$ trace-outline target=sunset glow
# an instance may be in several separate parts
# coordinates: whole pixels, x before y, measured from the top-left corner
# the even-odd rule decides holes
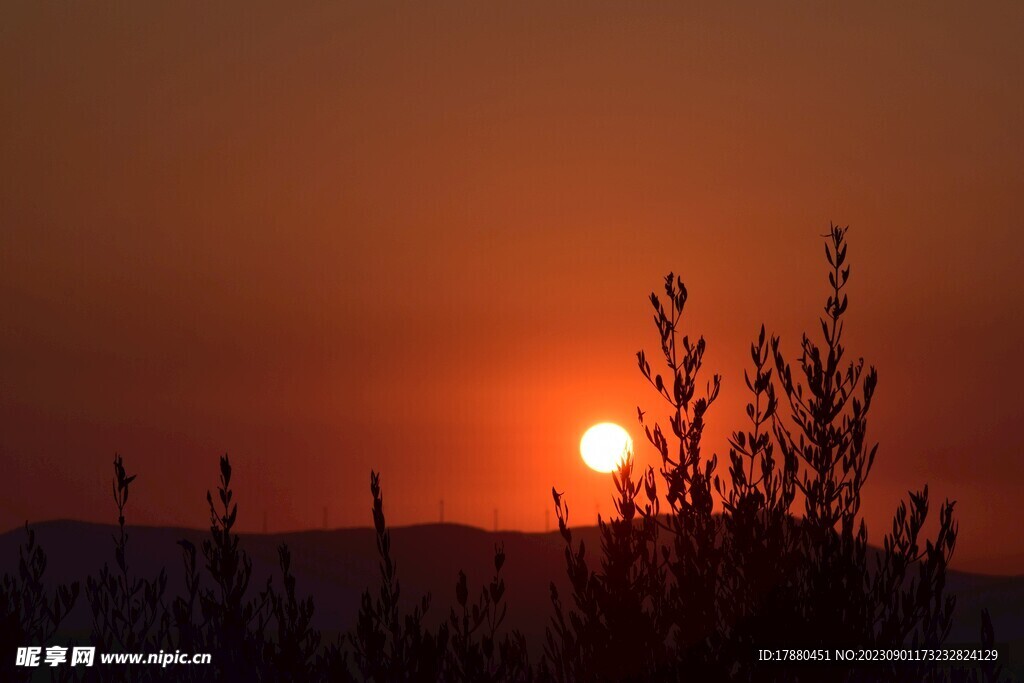
[[[795,8],[762,3],[421,3],[317,3],[299,13],[279,3],[211,4],[6,3],[0,52],[4,132],[0,139],[0,416],[0,528],[57,518],[110,522],[109,461],[118,452],[139,476],[131,523],[207,529],[217,458],[226,453],[238,462],[241,531],[367,527],[371,469],[386,477],[390,523],[408,525],[444,521],[493,528],[544,531],[553,485],[591,506],[611,504],[611,478],[591,475],[575,454],[586,428],[608,419],[634,430],[637,407],[669,434],[672,409],[637,371],[638,350],[655,366],[662,356],[648,298],[671,269],[691,292],[682,333],[707,339],[700,391],[714,373],[722,376],[721,394],[704,419],[702,452],[727,467],[731,434],[746,427],[751,343],[764,323],[790,363],[799,360],[801,335],[818,331],[824,252],[818,240],[832,222],[851,226],[850,358],[878,368],[880,380],[870,437],[883,445],[861,508],[871,530],[889,528],[894,499],[927,480],[935,497],[956,499],[965,534],[957,543],[956,567],[1015,574],[1024,571],[1024,539],[1016,526],[1024,444],[1021,415],[1024,280],[1019,269],[1024,208],[1024,88],[1019,87],[1024,3],[943,4],[921,11],[902,2]],[[659,454],[636,437],[638,467],[661,466]]]

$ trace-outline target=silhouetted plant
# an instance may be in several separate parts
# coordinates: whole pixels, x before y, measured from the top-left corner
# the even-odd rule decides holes
[[[825,306],[825,317],[821,321],[824,349],[804,334],[799,365],[804,384],[794,380],[791,366],[784,360],[778,337],[772,338],[772,350],[779,379],[789,410],[789,420],[776,419],[774,423],[778,446],[796,474],[795,483],[805,502],[800,534],[804,559],[797,567],[803,573],[798,583],[812,599],[793,622],[791,636],[811,645],[867,644],[874,641],[870,592],[865,588],[866,571],[867,531],[863,520],[858,518],[862,490],[878,448],[865,441],[867,417],[878,378],[874,367],[865,371],[862,359],[844,366],[843,317],[849,303],[843,291],[849,276],[849,267],[843,268],[847,249],[842,228],[832,228],[825,251],[831,268],[829,279],[832,290]]]
[[[76,603],[80,588],[78,581],[68,585],[58,585],[50,598],[44,581],[47,559],[43,549],[36,543],[35,532],[25,523],[26,540],[19,548],[18,569],[17,576],[6,573],[0,579],[0,641],[12,647],[46,647],[58,631],[63,620]],[[33,669],[15,666],[14,651],[8,650],[0,666],[0,680],[9,681],[28,680]]]
[[[650,295],[669,379],[652,369],[644,351],[636,356],[642,374],[670,406],[669,423],[676,442],[674,449],[659,424],[646,425],[643,411],[637,411],[646,435],[661,455],[660,474],[667,487],[668,514],[662,517],[655,472],[650,468],[641,481],[648,500],[636,525],[638,485],[632,478],[633,459],[629,456],[615,475],[617,518],[608,523],[599,518],[603,555],[600,572],[588,568],[583,541],[574,549],[568,523],[568,505],[552,490],[560,531],[566,543],[566,561],[576,609],[565,616],[556,588],[552,585],[555,615],[547,636],[547,668],[557,680],[595,680],[662,677],[684,670],[704,679],[718,677],[721,660],[717,657],[723,606],[719,599],[723,551],[719,519],[712,514],[713,502],[711,490],[717,458],[701,459],[701,442],[706,411],[718,396],[721,380],[716,374],[703,395],[697,396],[697,381],[706,347],[703,337],[694,342],[684,335],[680,340],[678,328],[688,295],[681,280],[670,274],[665,281],[667,308],[656,294]],[[660,532],[667,532],[671,544],[660,544]]]
[[[944,595],[945,572],[954,549],[957,532],[952,503],[947,501],[940,511],[937,538],[921,548],[918,541],[929,510],[927,485],[898,507],[890,534],[886,534],[873,571],[869,571],[867,528],[859,513],[863,489],[878,449],[866,439],[868,415],[878,378],[874,367],[865,370],[863,360],[844,363],[843,317],[849,303],[844,291],[850,274],[844,228],[832,226],[825,245],[831,290],[820,321],[823,343],[822,347],[804,335],[799,365],[801,381],[793,379],[793,371],[782,355],[778,337],[771,340],[775,365],[789,411],[789,420],[775,419],[775,438],[788,463],[797,462],[795,485],[804,498],[804,516],[799,528],[801,559],[794,605],[799,605],[787,635],[811,646],[833,646],[850,643],[882,647],[911,646],[934,647],[941,644],[949,633],[955,598]],[[893,677],[909,675],[908,666],[886,672]],[[926,669],[919,666],[913,675],[922,676]]]
[[[751,348],[753,371],[744,374],[752,398],[745,409],[750,426],[731,434],[727,478],[716,475],[717,456],[701,457],[705,413],[718,395],[721,379],[716,375],[698,395],[698,378],[706,345],[703,338],[693,342],[678,329],[688,294],[681,280],[670,273],[665,280],[666,303],[651,294],[666,375],[653,370],[644,351],[637,354],[640,371],[669,406],[671,437],[637,410],[644,433],[659,454],[668,510],[661,516],[656,472],[650,467],[641,479],[647,502],[641,509],[629,457],[615,475],[617,517],[607,522],[599,518],[603,555],[596,570],[588,566],[584,542],[575,547],[568,523],[568,504],[552,490],[574,604],[567,613],[553,584],[551,590],[554,613],[547,635],[542,673],[557,680],[655,679],[738,680],[993,680],[1000,674],[993,666],[960,670],[918,664],[872,665],[871,669],[754,664],[755,648],[794,647],[800,648],[939,646],[949,631],[955,600],[945,594],[945,574],[958,533],[951,501],[942,506],[936,540],[919,540],[928,512],[927,486],[900,506],[874,562],[869,561],[866,526],[859,514],[863,490],[878,448],[867,440],[867,418],[877,381],[875,369],[844,361],[843,318],[848,306],[845,229],[832,226],[826,242],[830,290],[821,324],[821,345],[804,335],[797,377],[785,359],[777,336],[767,342],[764,326]],[[982,640],[992,642],[991,622],[983,615]],[[778,377],[787,414],[782,414],[774,377]],[[721,505],[721,514],[713,514],[713,490]],[[797,519],[793,507],[800,498],[804,513]]]
[[[371,472],[370,488],[374,503],[373,515],[380,566],[381,583],[376,597],[368,590],[363,593],[355,631],[348,639],[353,649],[357,675],[361,680],[388,681],[526,681],[533,678],[524,637],[518,632],[500,634],[499,630],[506,616],[505,585],[500,573],[506,559],[502,547],[495,547],[495,575],[489,585],[483,588],[477,601],[470,602],[467,576],[460,571],[455,591],[457,605],[450,610],[448,619],[433,630],[424,621],[432,599],[428,592],[410,612],[402,617],[399,608],[400,585],[397,575],[397,567],[391,555],[391,539],[385,520],[379,473]]]
[[[598,522],[602,545],[601,572],[590,571],[586,559],[586,546],[584,541],[573,547],[572,533],[568,525],[569,509],[561,494],[552,490],[560,533],[566,543],[565,556],[575,609],[566,615],[554,582],[550,587],[555,613],[546,634],[545,655],[541,670],[544,676],[560,681],[581,680],[619,680],[631,678],[638,671],[660,673],[668,666],[666,640],[672,625],[666,592],[667,571],[658,557],[658,512],[656,495],[654,506],[648,505],[640,520],[636,519],[638,487],[632,480],[632,458],[627,458],[613,478],[619,497],[614,501],[619,517],[606,522],[599,515]],[[624,651],[632,654],[623,658]]]
[[[170,610],[174,647],[181,652],[195,653],[204,651],[209,639],[204,632],[205,624],[196,622],[199,599],[201,578],[197,566],[197,554],[195,545],[187,540],[183,539],[177,542],[182,549],[184,583],[185,593],[174,598]],[[175,672],[180,680],[203,680],[204,673],[195,668]]]
[[[706,346],[703,336],[692,342],[687,335],[680,336],[680,324],[688,294],[681,279],[670,273],[665,280],[666,307],[654,292],[650,297],[660,338],[661,351],[671,388],[661,374],[653,372],[643,350],[637,354],[638,368],[669,406],[669,423],[675,442],[674,450],[657,422],[652,429],[645,421],[645,413],[638,411],[638,417],[648,441],[658,450],[662,463],[660,473],[667,489],[665,495],[669,508],[664,525],[673,545],[662,547],[661,560],[668,573],[667,590],[662,601],[667,634],[685,667],[697,675],[720,678],[722,661],[717,652],[722,630],[723,604],[719,599],[724,549],[721,543],[721,520],[713,515],[712,484],[717,466],[717,456],[702,459],[701,446],[706,412],[719,395],[721,377],[714,374],[701,396],[696,392]],[[651,505],[658,511],[657,479],[649,471],[645,488]],[[621,474],[628,478],[630,471],[624,467]]]
[[[481,589],[480,596],[475,603],[469,602],[469,590],[466,574],[460,570],[456,590],[457,608],[451,608],[449,619],[451,629],[450,648],[446,673],[449,680],[472,681],[501,681],[524,680],[531,676],[525,640],[518,631],[500,636],[498,631],[507,614],[507,605],[504,600],[505,584],[500,574],[506,558],[502,547],[496,545],[494,560],[495,574],[489,585]]]
[[[233,529],[237,520],[237,506],[231,486],[232,469],[227,455],[220,459],[220,479],[216,504],[212,493],[206,494],[211,516],[211,535],[202,545],[206,576],[198,571],[196,546],[186,539],[179,542],[183,552],[185,592],[166,607],[162,598],[167,579],[163,570],[155,583],[129,577],[126,557],[127,535],[124,513],[129,487],[136,477],[127,476],[120,456],[115,459],[114,495],[119,514],[119,535],[115,536],[115,556],[120,575],[103,568],[99,580],[89,579],[91,601],[94,613],[94,640],[99,651],[156,652],[160,649],[190,653],[210,652],[216,664],[215,668],[185,667],[174,669],[175,680],[241,680],[314,681],[320,672],[338,670],[331,653],[344,665],[344,656],[329,649],[319,653],[321,633],[310,625],[314,609],[312,598],[299,599],[291,566],[291,553],[284,544],[277,549],[283,582],[283,593],[274,591],[269,577],[263,590],[250,597],[252,564]],[[148,675],[158,678],[168,675],[164,669],[142,666],[125,675],[133,681]]]
[[[385,519],[379,473],[371,472],[371,493],[373,497],[373,517],[380,563],[381,584],[375,600],[368,589],[363,593],[355,631],[351,638],[358,672],[365,679],[377,681],[420,680],[428,681],[437,680],[442,671],[448,635],[446,626],[442,625],[436,634],[432,633],[422,621],[430,606],[430,594],[425,595],[411,613],[400,619],[398,603],[401,591],[395,563],[391,556],[391,542]]]
[[[282,571],[284,588],[283,596],[272,592],[270,596],[272,612],[277,626],[277,647],[272,656],[275,671],[281,681],[309,681],[309,673],[315,664],[321,637],[319,632],[311,627],[314,606],[312,597],[300,601],[296,596],[296,580],[291,571],[291,555],[287,545],[281,544],[278,549],[280,566]]]
[[[255,678],[267,655],[264,638],[270,614],[271,597],[269,577],[266,589],[255,598],[250,598],[248,593],[252,575],[252,562],[248,555],[239,548],[239,537],[233,531],[238,511],[230,484],[232,471],[227,455],[220,458],[220,484],[217,490],[219,505],[215,504],[212,492],[207,493],[211,521],[210,538],[203,541],[202,548],[207,570],[214,586],[199,590],[200,607],[206,627],[206,645],[222,664],[218,669],[238,678]]]
[[[86,581],[86,593],[91,610],[93,624],[91,638],[93,644],[100,652],[156,652],[167,644],[170,628],[170,617],[164,604],[167,581],[166,572],[162,569],[155,580],[142,579],[130,572],[128,558],[128,535],[125,514],[131,484],[137,476],[127,475],[121,455],[115,455],[114,462],[113,496],[118,512],[118,532],[113,537],[116,568],[112,570],[106,562],[96,578],[88,577]],[[110,677],[122,680],[148,680],[156,674],[153,667],[128,665],[110,671]]]
[[[745,384],[753,399],[745,406],[750,427],[733,432],[729,440],[729,485],[715,476],[714,485],[722,503],[725,537],[732,567],[723,577],[723,603],[726,608],[725,623],[731,625],[729,649],[721,654],[737,663],[734,678],[741,680],[752,677],[750,652],[780,637],[780,625],[792,616],[795,583],[798,579],[797,529],[789,512],[795,496],[796,459],[776,460],[772,438],[772,421],[776,418],[778,403],[772,381],[772,369],[768,367],[768,350],[764,325],[750,351],[754,374],[744,371]]]

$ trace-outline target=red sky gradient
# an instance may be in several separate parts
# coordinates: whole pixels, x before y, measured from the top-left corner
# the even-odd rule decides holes
[[[1022,477],[1024,108],[1024,4],[893,6],[889,3],[698,6],[685,3],[314,3],[298,9],[265,2],[56,4],[16,1],[0,10],[0,525],[61,517],[114,522],[110,460],[119,451],[139,478],[129,505],[130,523],[205,526],[205,491],[216,484],[217,456],[228,451],[235,466],[242,528],[279,530],[321,526],[326,505],[331,526],[369,525],[368,471],[381,469],[389,522],[434,522],[443,497],[448,521],[484,525],[542,530],[552,484],[565,491],[578,524],[611,510],[611,481],[582,465],[576,444],[590,423],[617,420],[639,440],[634,409],[662,409],[634,365],[637,349],[658,350],[646,296],[670,269],[681,273],[691,293],[687,330],[707,337],[706,370],[724,374],[723,395],[710,414],[706,445],[724,458],[726,434],[744,423],[743,370],[750,341],[763,321],[795,359],[802,330],[814,331],[827,286],[821,238],[831,221],[851,226],[848,349],[878,367],[880,381],[870,430],[881,445],[864,506],[871,540],[879,544],[901,495],[927,482],[934,499],[955,498],[961,526],[956,565],[973,569],[1024,573],[1019,504]],[[643,444],[639,460],[653,464],[654,450]]]

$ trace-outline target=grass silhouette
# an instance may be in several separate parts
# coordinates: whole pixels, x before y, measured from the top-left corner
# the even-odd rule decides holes
[[[210,652],[211,667],[105,667],[102,680],[325,681],[597,681],[612,680],[781,681],[1004,681],[997,662],[966,666],[875,662],[859,666],[816,663],[782,664],[757,662],[757,648],[939,648],[948,635],[956,600],[945,592],[945,575],[958,535],[951,501],[941,504],[935,538],[921,537],[930,509],[927,485],[899,504],[880,552],[871,553],[859,505],[878,449],[867,437],[868,418],[877,382],[875,369],[847,359],[842,339],[848,277],[846,229],[832,225],[825,241],[829,288],[818,342],[804,335],[796,362],[788,361],[781,341],[761,329],[749,352],[747,424],[730,435],[727,465],[701,451],[705,419],[719,392],[721,378],[701,379],[705,339],[692,340],[680,330],[688,294],[680,277],[665,277],[664,296],[650,295],[662,353],[654,364],[643,351],[637,354],[638,367],[668,409],[666,427],[637,410],[645,436],[660,455],[661,466],[636,473],[631,457],[614,474],[615,516],[599,520],[600,553],[591,555],[569,526],[569,498],[551,489],[571,594],[566,596],[550,585],[552,609],[540,661],[531,663],[523,634],[503,628],[508,609],[504,548],[495,546],[493,578],[474,595],[465,572],[459,572],[447,618],[429,619],[430,593],[402,613],[399,568],[392,556],[380,475],[371,471],[370,488],[380,583],[362,594],[355,628],[330,642],[313,626],[314,598],[299,591],[287,545],[278,547],[279,574],[255,586],[252,563],[234,530],[238,515],[228,456],[220,458],[217,491],[207,493],[211,531],[200,547],[181,540],[185,592],[169,598],[166,570],[149,579],[131,571],[126,510],[132,481],[120,456],[114,458],[113,496],[118,513],[113,565],[84,582],[92,616],[90,642],[107,652]],[[51,598],[44,587],[45,557],[29,529],[16,576],[5,575],[0,583],[0,637],[6,644],[47,644],[80,594],[78,584],[57,587]],[[56,680],[87,680],[98,671],[63,667],[42,673]],[[32,671],[3,662],[3,680],[27,680]],[[994,636],[987,612],[982,615],[980,646],[993,647]]]

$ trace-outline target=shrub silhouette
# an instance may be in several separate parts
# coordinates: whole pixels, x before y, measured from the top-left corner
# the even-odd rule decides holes
[[[390,534],[386,527],[379,474],[371,471],[371,491],[374,503],[373,514],[377,546],[380,559],[381,584],[376,600],[368,590],[363,593],[355,633],[350,639],[355,652],[355,662],[360,674],[368,680],[382,681],[403,680],[438,680],[443,668],[443,656],[447,642],[447,630],[443,625],[435,635],[423,624],[423,616],[429,610],[430,594],[426,595],[412,613],[401,619],[399,613],[400,584],[397,577],[397,567],[391,556]]]
[[[90,641],[100,652],[157,652],[169,641],[170,617],[164,604],[167,581],[166,571],[162,570],[157,578],[152,581],[135,576],[130,572],[127,552],[129,536],[126,525],[125,513],[131,484],[136,477],[127,475],[121,455],[115,455],[113,464],[114,468],[113,494],[118,513],[118,532],[113,538],[116,569],[112,570],[106,563],[97,577],[88,577],[86,581],[86,595],[91,609],[93,625]],[[120,680],[150,680],[155,675],[153,667],[125,665],[110,672],[110,677]]]
[[[705,418],[721,389],[718,375],[700,385],[705,339],[690,340],[680,329],[688,294],[682,280],[671,273],[664,279],[665,298],[651,295],[664,369],[658,372],[643,351],[637,354],[638,368],[668,407],[667,430],[637,409],[644,435],[660,455],[661,465],[636,474],[631,456],[613,475],[615,516],[598,520],[600,553],[594,560],[570,529],[568,500],[552,487],[552,497],[564,550],[571,602],[550,584],[552,611],[539,665],[532,666],[523,634],[502,629],[507,612],[504,547],[495,546],[494,575],[473,600],[468,577],[460,570],[447,618],[430,621],[431,594],[424,595],[407,614],[400,610],[401,585],[385,518],[380,474],[371,471],[370,488],[381,584],[363,593],[354,630],[327,644],[313,624],[314,598],[300,596],[287,545],[279,546],[280,589],[269,576],[259,589],[253,585],[253,566],[235,531],[239,509],[231,486],[232,466],[226,454],[220,460],[217,493],[207,492],[211,531],[200,547],[182,539],[184,594],[168,597],[166,570],[149,580],[131,571],[126,510],[132,481],[120,456],[114,458],[113,495],[118,514],[113,563],[85,581],[92,618],[91,641],[101,652],[209,652],[213,667],[179,666],[171,672],[175,680],[270,681],[824,681],[999,681],[1002,672],[996,661],[963,668],[917,663],[860,666],[758,664],[756,649],[940,647],[949,632],[955,600],[945,592],[945,575],[958,535],[951,501],[941,505],[935,539],[922,538],[929,510],[927,485],[899,504],[879,551],[871,551],[859,507],[878,447],[867,438],[867,422],[878,375],[860,359],[847,362],[842,340],[848,278],[846,230],[833,225],[826,237],[829,288],[818,342],[803,336],[797,361],[790,364],[778,337],[768,337],[763,324],[751,350],[751,368],[745,372],[748,423],[730,436],[726,473],[719,473],[718,456],[701,453]],[[51,599],[44,588],[45,556],[27,525],[27,540],[20,552],[18,576],[0,579],[0,641],[21,644],[49,644],[78,597],[79,585],[58,586]],[[51,669],[52,680],[159,680],[169,675],[158,667],[129,666],[89,670]],[[0,664],[2,680],[24,680],[34,670]],[[992,647],[995,638],[987,611],[982,613],[981,647]]]
[[[185,592],[167,603],[165,570],[154,581],[135,577],[129,570],[125,511],[134,475],[128,476],[121,456],[115,456],[113,492],[118,512],[118,532],[114,537],[115,571],[105,565],[98,578],[87,578],[87,594],[93,614],[92,642],[99,652],[210,652],[215,667],[179,667],[173,670],[174,680],[279,681],[413,680],[519,681],[532,679],[524,638],[517,631],[506,635],[499,632],[507,610],[504,600],[505,585],[500,573],[506,556],[500,547],[495,548],[495,576],[475,603],[470,601],[467,576],[460,571],[455,591],[457,608],[452,608],[449,619],[433,630],[424,621],[431,599],[427,594],[410,614],[399,614],[400,585],[390,551],[390,534],[386,526],[379,475],[371,472],[371,490],[382,581],[375,599],[368,589],[363,596],[355,630],[343,639],[321,646],[322,634],[312,626],[313,598],[299,599],[288,546],[277,548],[283,589],[276,589],[270,577],[260,591],[252,591],[252,563],[234,530],[239,510],[231,486],[232,468],[228,456],[220,458],[220,479],[216,494],[206,494],[212,522],[209,537],[201,543],[205,572],[200,571],[195,544],[182,539]],[[19,630],[8,642],[44,642],[53,636],[79,589],[60,587],[51,607],[43,603],[41,576],[46,561],[30,530],[27,554],[33,558],[30,589],[22,590],[12,577],[4,577],[2,598],[20,594],[32,597],[29,613],[11,608],[6,623]],[[103,670],[103,680],[166,680],[167,670],[145,665]],[[54,670],[53,676],[73,674],[66,668]]]
[[[456,590],[457,608],[451,608],[449,620],[451,635],[447,669],[451,678],[458,680],[489,681],[513,681],[526,680],[532,677],[525,639],[518,630],[499,636],[499,630],[507,614],[507,605],[504,601],[505,585],[501,572],[505,559],[504,547],[496,546],[494,560],[495,574],[489,585],[481,589],[479,597],[475,603],[469,602],[469,592],[466,574],[460,570]]]
[[[214,585],[199,592],[201,612],[204,622],[208,627],[205,648],[219,655],[224,667],[243,677],[255,676],[268,652],[268,645],[262,638],[272,614],[270,608],[273,594],[269,577],[265,589],[257,597],[250,597],[248,591],[252,576],[252,562],[246,553],[239,549],[239,538],[233,531],[238,511],[230,485],[232,470],[228,456],[220,459],[220,480],[217,492],[218,506],[211,492],[207,493],[211,522],[210,537],[202,542],[202,549],[207,571]]]
[[[48,597],[44,581],[47,559],[43,549],[36,543],[35,532],[26,524],[26,539],[19,549],[18,574],[14,576],[5,573],[0,581],[0,642],[19,646],[34,645],[49,642],[58,632],[63,620],[76,603],[80,589],[79,582],[57,586],[52,597]],[[0,680],[8,681],[29,680],[33,669],[18,667],[12,653],[9,649],[0,665]]]
[[[821,321],[822,342],[803,336],[796,374],[786,359],[779,338],[766,339],[764,326],[751,348],[752,370],[744,374],[751,399],[746,408],[750,426],[732,433],[726,479],[719,477],[717,456],[702,457],[701,444],[705,415],[720,391],[718,375],[698,391],[705,341],[681,335],[680,324],[688,293],[681,279],[670,273],[665,280],[666,302],[651,294],[666,375],[654,370],[644,351],[637,353],[639,370],[668,405],[670,435],[638,409],[639,421],[663,463],[657,473],[650,467],[636,483],[630,458],[615,475],[617,519],[599,522],[602,546],[599,571],[588,566],[584,542],[574,545],[563,495],[552,490],[574,605],[567,613],[553,583],[551,589],[555,615],[548,630],[543,671],[557,681],[620,680],[996,680],[996,667],[956,670],[921,664],[856,667],[756,664],[755,648],[875,648],[939,646],[948,635],[955,599],[945,594],[945,574],[958,535],[951,501],[942,504],[935,540],[920,539],[929,508],[927,486],[900,504],[880,554],[870,557],[866,526],[859,514],[862,492],[878,448],[867,440],[867,419],[878,377],[873,367],[865,370],[863,361],[846,362],[842,338],[849,270],[845,229],[832,225],[825,244],[830,290]],[[991,623],[984,613],[982,643],[993,643]],[[669,509],[660,512],[659,477]],[[642,485],[647,500],[641,508],[636,501]],[[713,512],[714,494],[722,507],[720,515]],[[803,516],[794,516],[800,500]]]
[[[220,479],[216,495],[208,491],[207,498],[211,518],[210,537],[201,543],[205,574],[198,567],[196,546],[187,540],[180,541],[183,555],[185,592],[168,605],[164,597],[167,578],[163,570],[155,581],[132,577],[128,571],[125,509],[134,476],[128,476],[120,456],[114,457],[114,498],[118,509],[119,533],[114,538],[117,573],[104,566],[98,579],[88,578],[87,593],[93,614],[92,641],[100,652],[167,652],[211,653],[215,667],[178,666],[172,673],[154,666],[118,667],[102,671],[104,681],[116,676],[124,680],[165,680],[172,674],[175,680],[309,681],[338,669],[333,657],[342,660],[341,653],[329,648],[320,649],[321,634],[310,626],[314,608],[312,598],[299,599],[291,566],[291,553],[284,544],[278,549],[283,591],[276,590],[270,577],[261,591],[251,591],[252,563],[234,530],[239,510],[231,486],[232,469],[228,456],[220,458]]]
[[[464,572],[460,572],[455,590],[457,607],[452,608],[447,622],[442,622],[435,631],[427,626],[424,619],[430,607],[431,597],[428,593],[413,610],[401,619],[398,607],[400,588],[396,565],[391,556],[390,534],[386,526],[379,473],[371,472],[370,488],[374,503],[373,516],[380,562],[381,584],[376,599],[368,589],[363,595],[355,632],[349,636],[358,673],[364,680],[385,681],[519,681],[533,679],[524,637],[516,631],[501,636],[498,632],[508,610],[504,602],[505,585],[500,573],[506,557],[500,546],[495,549],[495,575],[489,586],[483,589],[477,602],[470,603],[468,581]]]

